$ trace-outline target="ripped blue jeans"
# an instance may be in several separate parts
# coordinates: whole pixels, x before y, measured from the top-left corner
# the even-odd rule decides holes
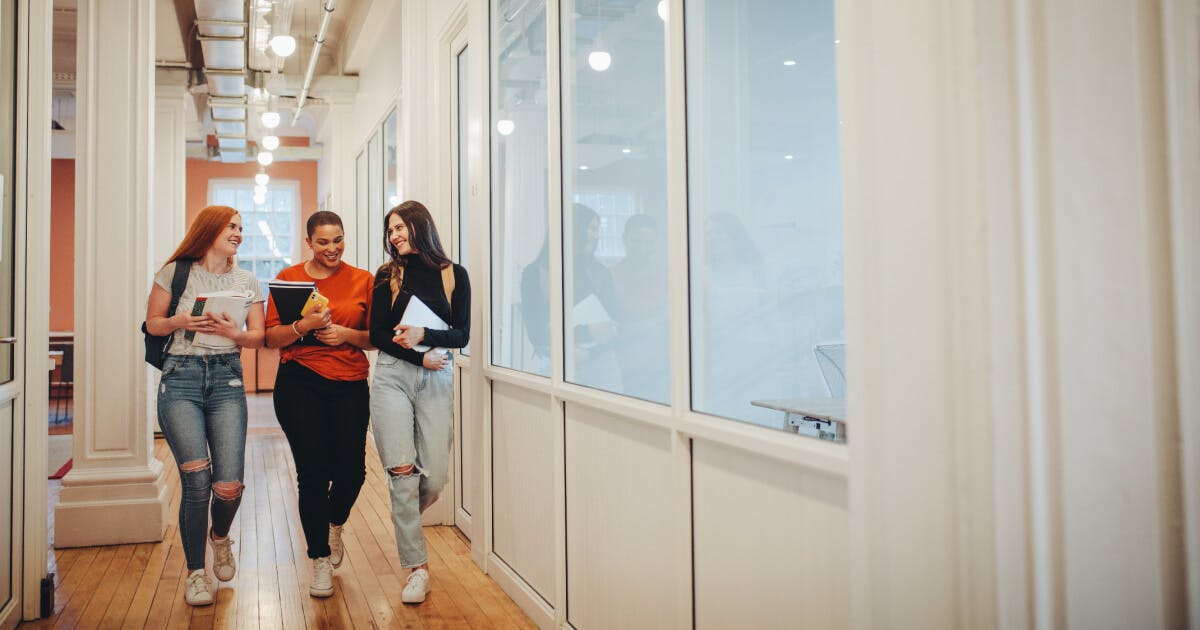
[[[217,536],[227,535],[240,502],[244,469],[247,419],[247,409],[240,354],[230,353],[210,356],[169,355],[164,365],[157,398],[158,420],[178,467],[182,488],[179,512],[179,529],[188,571],[204,568],[211,501],[212,527]]]
[[[384,352],[380,352],[374,371],[370,402],[372,430],[382,465],[388,472],[392,517],[401,565],[407,569],[427,563],[426,545],[421,526],[421,513],[436,501],[448,479],[451,447],[453,436],[453,369],[450,363],[441,371],[433,371],[396,358]],[[411,467],[411,473],[394,474],[390,471]]]

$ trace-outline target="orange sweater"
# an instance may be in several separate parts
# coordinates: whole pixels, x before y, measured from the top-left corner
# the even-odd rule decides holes
[[[342,262],[330,277],[322,279],[314,279],[304,270],[304,262],[284,269],[276,277],[281,280],[298,281],[314,281],[319,292],[330,300],[329,307],[333,323],[356,330],[367,330],[373,280],[372,274]],[[350,381],[368,379],[369,363],[363,350],[348,344],[336,346],[314,346],[293,344],[282,348],[280,354],[281,364],[294,360],[325,378],[337,381]],[[268,328],[281,323],[274,301],[268,300],[266,324]]]

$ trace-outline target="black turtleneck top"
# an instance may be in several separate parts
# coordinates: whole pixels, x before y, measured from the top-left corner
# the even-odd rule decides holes
[[[397,300],[392,301],[388,266],[383,266],[375,276],[369,324],[370,343],[381,351],[422,367],[423,353],[404,348],[392,341],[395,327],[399,323],[411,296],[416,295],[437,315],[450,325],[449,330],[433,330],[427,328],[421,345],[445,348],[464,348],[469,340],[470,316],[470,286],[467,271],[458,264],[453,264],[455,283],[451,303],[447,303],[440,270],[426,266],[417,254],[404,255],[405,265],[403,281]]]

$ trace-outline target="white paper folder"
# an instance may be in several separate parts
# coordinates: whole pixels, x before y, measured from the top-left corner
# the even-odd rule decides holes
[[[449,330],[449,325],[432,311],[422,300],[414,295],[410,298],[400,322],[401,325],[417,326],[435,330]],[[415,345],[412,350],[423,353],[431,349],[429,345]]]

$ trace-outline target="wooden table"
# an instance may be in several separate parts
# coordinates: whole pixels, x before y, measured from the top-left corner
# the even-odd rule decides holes
[[[785,427],[797,433],[844,444],[847,438],[845,398],[789,398],[782,399],[750,401],[752,405],[785,412]]]

